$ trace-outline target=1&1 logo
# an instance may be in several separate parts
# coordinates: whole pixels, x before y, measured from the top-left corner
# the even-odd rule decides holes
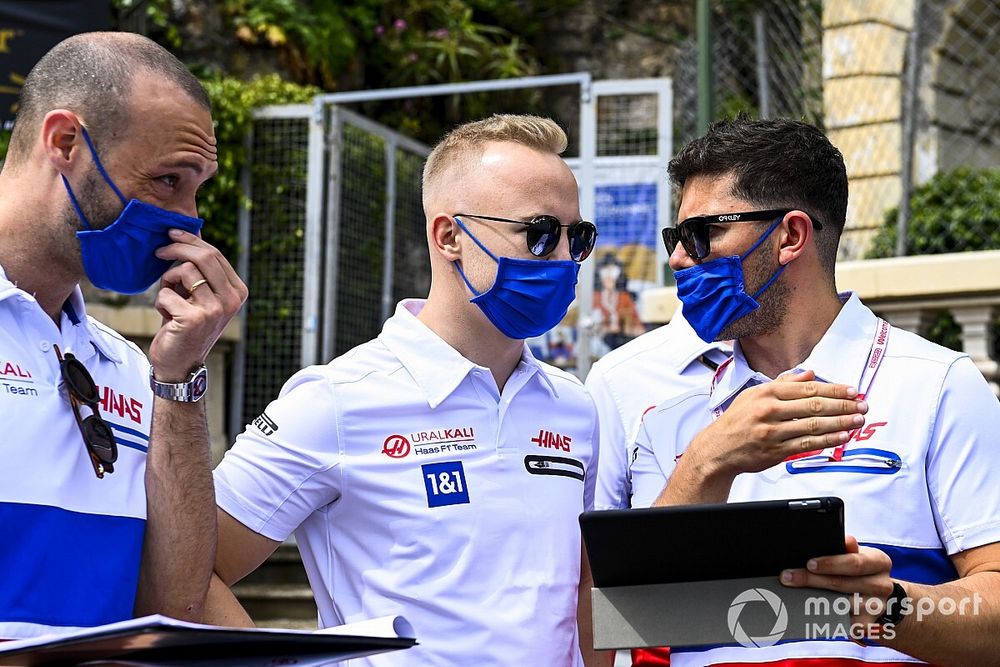
[[[760,648],[772,646],[779,642],[787,629],[788,617],[786,607],[778,595],[764,588],[754,588],[743,591],[732,602],[729,608],[727,620],[729,629],[734,639],[742,646],[746,648]],[[749,636],[740,624],[739,619],[744,607],[749,603],[758,603],[763,602],[768,604],[775,617],[773,626],[767,635],[756,637]]]

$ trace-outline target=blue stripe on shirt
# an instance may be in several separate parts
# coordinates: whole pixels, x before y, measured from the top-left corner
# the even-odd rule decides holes
[[[94,626],[132,618],[137,586],[145,523],[145,519],[80,513],[49,506],[0,502],[0,534],[3,544],[0,550],[0,621],[32,623],[56,626]]]
[[[946,551],[942,548],[922,548],[906,547],[864,542],[865,546],[876,548],[886,553],[892,560],[891,576],[898,580],[930,585],[935,585],[959,579],[958,573]]]
[[[109,421],[107,423],[115,430],[140,439],[145,442],[149,442],[149,437],[146,433],[116,424]]]

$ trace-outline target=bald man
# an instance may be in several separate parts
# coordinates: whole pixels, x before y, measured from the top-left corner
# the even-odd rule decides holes
[[[220,538],[208,619],[225,624],[250,623],[226,588],[253,570],[294,532],[325,626],[402,613],[413,625],[420,645],[403,653],[358,662],[364,665],[581,665],[576,616],[581,569],[578,515],[593,505],[596,464],[597,417],[592,401],[577,378],[534,359],[523,339],[544,333],[562,319],[574,297],[579,265],[593,250],[597,229],[580,217],[576,180],[560,156],[568,140],[552,120],[527,116],[498,116],[457,127],[431,152],[424,170],[423,199],[433,281],[427,300],[403,300],[378,337],[321,367],[306,368],[288,380],[280,395],[239,439],[215,472]]]
[[[42,57],[26,78],[0,184],[0,405],[5,463],[0,472],[0,639],[25,637],[103,624],[153,612],[199,621],[212,568],[203,557],[215,549],[216,532],[206,413],[201,402],[208,380],[203,360],[246,297],[246,289],[224,257],[197,235],[203,223],[197,217],[195,192],[217,170],[216,145],[208,98],[198,82],[177,59],[147,38],[127,33],[91,33],[68,38]],[[160,282],[154,304],[163,321],[146,354],[112,330],[88,317],[78,283],[85,278],[98,287],[131,295]]]

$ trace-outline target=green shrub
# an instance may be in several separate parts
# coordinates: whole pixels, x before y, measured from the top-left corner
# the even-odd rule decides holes
[[[961,167],[952,171],[939,173],[915,189],[911,198],[911,215],[907,231],[906,255],[919,255],[974,251],[1000,248],[1000,169],[975,169]],[[897,206],[886,213],[884,225],[879,231],[866,255],[866,260],[895,256],[898,233],[898,217],[899,211]],[[962,350],[961,328],[948,312],[940,312],[926,334],[929,339],[955,350]]]
[[[212,111],[219,151],[219,169],[217,175],[204,186],[198,196],[199,215],[206,220],[203,236],[234,262],[238,252],[238,221],[240,206],[248,207],[250,203],[240,186],[241,173],[247,158],[244,139],[251,123],[254,108],[274,104],[307,103],[321,91],[315,87],[298,85],[282,80],[278,75],[269,75],[244,81],[229,77],[214,77],[202,81],[212,102]]]
[[[911,215],[907,230],[906,255],[916,255],[972,251],[1000,248],[1000,169],[975,169],[960,167],[952,171],[939,173],[915,189],[911,197]],[[899,210],[897,206],[886,213],[884,225],[879,231],[865,257],[871,259],[895,256]]]

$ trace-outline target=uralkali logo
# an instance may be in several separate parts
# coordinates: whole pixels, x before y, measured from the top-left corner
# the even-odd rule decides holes
[[[787,629],[788,623],[788,615],[786,607],[778,595],[764,588],[752,588],[742,592],[733,600],[729,608],[727,620],[729,629],[734,639],[742,646],[748,648],[759,648],[773,646],[779,642]],[[740,624],[740,617],[746,606],[751,603],[757,608],[761,607],[760,602],[768,605],[775,618],[773,626],[767,635],[755,637],[750,637]]]

